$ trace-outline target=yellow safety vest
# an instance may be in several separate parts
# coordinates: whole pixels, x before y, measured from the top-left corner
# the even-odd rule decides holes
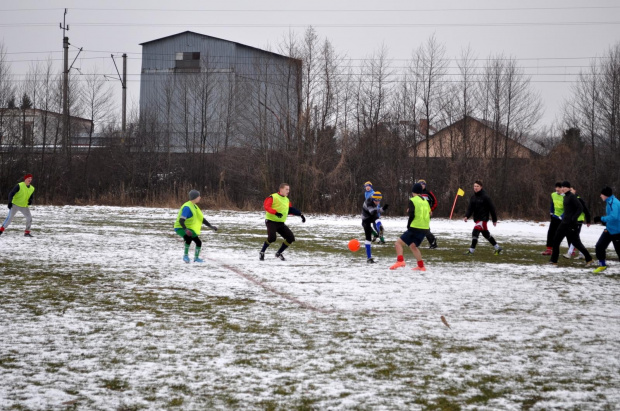
[[[563,205],[563,201],[564,197],[556,192],[552,192],[551,195],[554,206],[554,214],[559,217],[561,217],[564,211]]]
[[[270,196],[274,199],[273,200],[272,208],[278,212],[282,214],[282,217],[278,217],[274,214],[266,212],[265,219],[276,222],[285,222],[289,213],[289,209],[290,201],[288,197],[282,196],[278,193],[274,193]]]
[[[196,235],[200,235],[201,229],[203,222],[204,217],[201,211],[198,206],[190,201],[188,201],[181,207],[178,213],[177,218],[174,225],[174,228],[183,228],[180,224],[180,220],[182,215],[183,208],[187,206],[192,212],[192,217],[185,219],[185,227],[193,231]]]
[[[32,185],[28,186],[23,182],[19,183],[20,190],[13,196],[12,203],[20,207],[28,207],[28,202],[35,189]]]
[[[410,199],[413,204],[415,208],[415,213],[413,221],[411,223],[410,227],[420,229],[428,230],[430,227],[430,206],[428,202],[419,196],[415,196]]]
[[[586,221],[585,220],[585,212],[582,212],[579,216],[577,221],[580,222]],[[581,197],[577,196],[578,199]]]

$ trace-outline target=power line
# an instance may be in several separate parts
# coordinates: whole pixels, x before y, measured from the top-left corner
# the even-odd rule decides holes
[[[526,27],[549,26],[560,26],[619,25],[620,21],[575,21],[571,22],[530,22],[502,23],[500,22],[470,23],[361,23],[341,24],[343,23],[321,23],[317,24],[309,23],[284,23],[280,24],[268,23],[194,23],[188,24],[187,22],[177,23],[100,23],[72,23],[72,26],[83,27],[188,27],[229,28],[306,28],[310,26],[322,28],[421,28],[448,27]],[[0,27],[55,27],[54,23],[6,23],[0,25]]]
[[[232,12],[237,13],[241,12],[245,13],[249,12],[258,13],[289,12],[301,12],[305,13],[318,12],[324,13],[328,12],[343,13],[362,13],[369,12],[373,13],[382,12],[445,12],[449,11],[464,12],[497,11],[510,11],[555,10],[594,10],[615,9],[620,8],[620,6],[559,6],[557,7],[517,7],[495,8],[462,8],[408,9],[175,9],[153,8],[99,8],[71,7],[71,10],[92,11],[128,11],[151,12],[163,12],[167,13],[174,12]],[[21,8],[17,9],[0,9],[1,12],[42,11],[62,10],[62,8]]]
[[[470,61],[537,61],[560,60],[582,60],[605,59],[610,59],[610,56],[586,56],[582,57],[484,57],[467,59]],[[105,53],[106,56],[87,57],[90,59],[95,59],[105,57],[109,57],[108,53],[123,53],[137,55],[141,57],[132,57],[128,59],[139,60],[145,57],[155,56],[168,57],[174,57],[177,53],[163,53],[123,52],[107,50],[94,50],[84,49],[83,52],[98,53]],[[221,55],[206,55],[204,60],[215,59],[240,60],[238,59],[266,60],[270,58],[262,56],[243,56]],[[38,52],[8,52],[4,54],[14,55],[40,53],[38,54],[57,53],[62,53],[62,51],[40,51]],[[373,61],[373,58],[351,58],[343,57],[338,61]],[[414,61],[410,58],[385,58],[384,61],[402,61],[407,62]],[[459,58],[444,58],[442,59],[437,59],[437,61],[463,61]],[[28,60],[7,60],[7,62],[27,61],[47,61],[47,59],[43,60],[39,59],[32,59]],[[325,61],[325,58],[315,56],[314,61]],[[280,55],[281,57],[294,59],[296,57],[289,57],[284,55]],[[264,51],[270,54],[274,52]]]

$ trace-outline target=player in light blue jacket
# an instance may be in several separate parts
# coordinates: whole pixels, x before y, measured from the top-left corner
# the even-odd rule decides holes
[[[620,260],[620,201],[614,196],[610,187],[604,187],[601,192],[600,198],[606,203],[606,215],[601,217],[599,216],[594,217],[594,223],[604,223],[606,228],[601,235],[595,247],[596,252],[596,256],[599,261],[599,266],[594,271],[594,273],[599,273],[607,269],[606,260],[606,250],[610,243],[613,243],[615,250]]]

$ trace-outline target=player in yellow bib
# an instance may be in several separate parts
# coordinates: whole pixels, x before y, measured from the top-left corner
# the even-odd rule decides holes
[[[403,251],[404,246],[408,246],[417,260],[417,266],[411,269],[417,271],[426,271],[419,246],[426,236],[430,228],[430,217],[431,209],[428,201],[422,198],[423,188],[421,183],[415,183],[412,188],[412,196],[410,199],[408,210],[409,217],[407,225],[408,229],[395,243],[395,247],[397,255],[397,262],[390,267],[391,271],[406,265],[404,260]]]
[[[267,228],[268,238],[264,243],[259,254],[259,260],[263,261],[266,250],[271,243],[275,242],[278,234],[282,236],[284,240],[281,246],[274,256],[283,261],[285,260],[283,253],[295,240],[295,236],[285,222],[289,214],[300,216],[304,224],[306,220],[300,210],[292,207],[292,204],[288,198],[290,187],[287,183],[280,184],[278,192],[271,195],[265,199],[263,206],[266,212],[265,217],[265,223]]]
[[[22,213],[26,219],[26,226],[24,234],[25,237],[33,237],[30,232],[32,222],[32,218],[29,207],[32,203],[33,195],[35,188],[31,184],[33,178],[32,174],[26,174],[24,177],[24,181],[16,185],[9,194],[8,207],[10,211],[7,217],[0,228],[0,235],[5,231],[18,211]]]
[[[199,257],[201,250],[202,243],[199,237],[201,232],[201,228],[203,224],[217,232],[217,227],[212,225],[206,220],[197,204],[201,199],[200,193],[196,190],[189,191],[189,201],[183,204],[178,213],[174,226],[175,232],[184,239],[185,243],[184,254],[183,259],[186,263],[190,263],[189,254],[189,250],[192,240],[196,245],[195,252],[193,261],[199,263],[205,262]]]

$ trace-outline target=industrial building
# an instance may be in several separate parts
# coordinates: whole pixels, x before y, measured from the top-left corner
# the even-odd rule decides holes
[[[281,144],[293,138],[299,116],[301,68],[301,61],[278,54],[237,43],[189,31],[176,34],[143,43],[140,89],[141,144],[157,151],[173,152],[212,153],[241,145],[260,145]]]

